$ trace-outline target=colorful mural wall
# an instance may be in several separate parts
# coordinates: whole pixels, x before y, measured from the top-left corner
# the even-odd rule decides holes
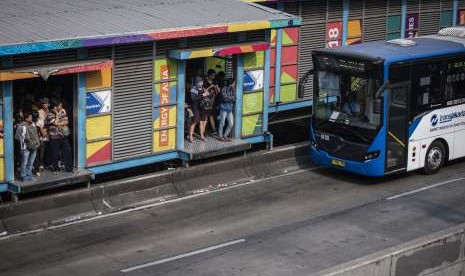
[[[86,79],[86,152],[87,167],[109,163],[112,161],[112,69],[105,69],[98,71],[89,72],[85,73]]]
[[[157,58],[154,62],[154,72],[153,111],[153,153],[157,153],[176,150],[176,142],[177,104],[177,84],[178,72],[177,61],[175,60],[163,57],[165,58]]]
[[[278,41],[277,30],[272,30],[271,37],[271,54],[270,83],[270,103],[274,103],[277,101],[284,102],[282,103],[297,101],[298,64],[298,53],[300,29],[295,27],[293,28],[283,28],[280,44],[281,44],[281,51],[280,55],[277,55],[277,45]],[[280,78],[276,81],[276,65],[278,56],[280,56]],[[280,90],[280,98],[276,99],[275,93],[277,84],[279,83]]]
[[[247,53],[243,55],[244,59],[243,93],[242,118],[242,129],[241,133],[242,137],[248,137],[263,134],[263,125],[262,125],[264,106],[264,68],[265,58],[264,51],[260,51],[258,52]]]

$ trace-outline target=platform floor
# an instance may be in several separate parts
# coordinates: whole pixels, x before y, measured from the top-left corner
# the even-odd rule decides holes
[[[235,140],[228,142],[224,142],[220,141],[214,136],[207,136],[205,141],[201,141],[197,136],[191,144],[188,140],[185,140],[184,148],[182,151],[185,155],[189,156],[189,160],[195,160],[208,158],[225,154],[243,151],[247,150],[251,148],[251,144],[245,141],[241,140]]]
[[[52,172],[46,170],[42,172],[40,176],[35,178],[34,180],[28,181],[15,180],[11,185],[16,186],[21,193],[26,193],[38,191],[46,189],[56,188],[62,186],[82,183],[86,183],[90,180],[92,176],[91,172],[84,170],[77,170],[74,172]]]

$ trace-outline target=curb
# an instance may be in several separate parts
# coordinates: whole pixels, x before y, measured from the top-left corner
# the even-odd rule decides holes
[[[291,171],[311,167],[310,159],[307,153],[308,143],[300,143],[283,147],[276,148],[271,151],[262,151],[250,154],[245,157],[240,157],[184,168],[112,181],[102,184],[98,184],[88,189],[82,189],[30,199],[14,203],[8,203],[0,206],[0,236],[16,235],[25,232],[29,232],[114,212],[158,202],[219,189],[246,181],[282,174]]]

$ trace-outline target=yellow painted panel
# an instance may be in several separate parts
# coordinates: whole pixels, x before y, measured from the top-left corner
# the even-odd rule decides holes
[[[4,158],[0,158],[0,180],[3,181],[5,180],[5,176],[4,171],[5,173],[4,166]]]
[[[362,33],[361,26],[361,21],[359,20],[352,20],[348,22],[348,38],[352,38],[361,37]]]
[[[232,24],[228,25],[228,32],[241,32],[246,31],[263,29],[267,29],[271,27],[271,23],[268,21],[260,21],[256,22],[240,23]]]
[[[101,71],[97,71],[87,72],[86,75],[86,86],[87,90],[95,90],[99,89],[108,88],[112,86],[112,71],[111,67],[106,69],[102,69]]]
[[[95,117],[87,118],[86,121],[86,134],[87,140],[91,140],[109,138],[111,137],[111,119],[112,119],[111,115],[108,115],[104,116]]]
[[[0,140],[0,155],[3,155],[4,153],[4,140],[2,137]]]
[[[111,141],[112,140],[102,140],[104,141],[100,141],[87,143],[86,148],[86,158],[88,158],[92,156],[104,147],[108,145]]]
[[[8,81],[24,79],[35,78],[40,76],[30,73],[11,73],[7,72],[5,73],[0,73],[0,82],[3,81]]]
[[[171,150],[175,150],[176,148],[176,129],[168,129],[170,130],[155,131],[153,137],[153,144],[154,146],[153,151],[154,153],[166,151]]]

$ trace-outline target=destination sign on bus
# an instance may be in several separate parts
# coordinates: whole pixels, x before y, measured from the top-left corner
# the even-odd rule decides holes
[[[318,61],[320,69],[325,69],[325,68],[329,69],[345,71],[349,71],[353,73],[363,74],[367,72],[367,66],[366,62],[352,60],[340,59],[333,57],[322,56],[318,58]]]

